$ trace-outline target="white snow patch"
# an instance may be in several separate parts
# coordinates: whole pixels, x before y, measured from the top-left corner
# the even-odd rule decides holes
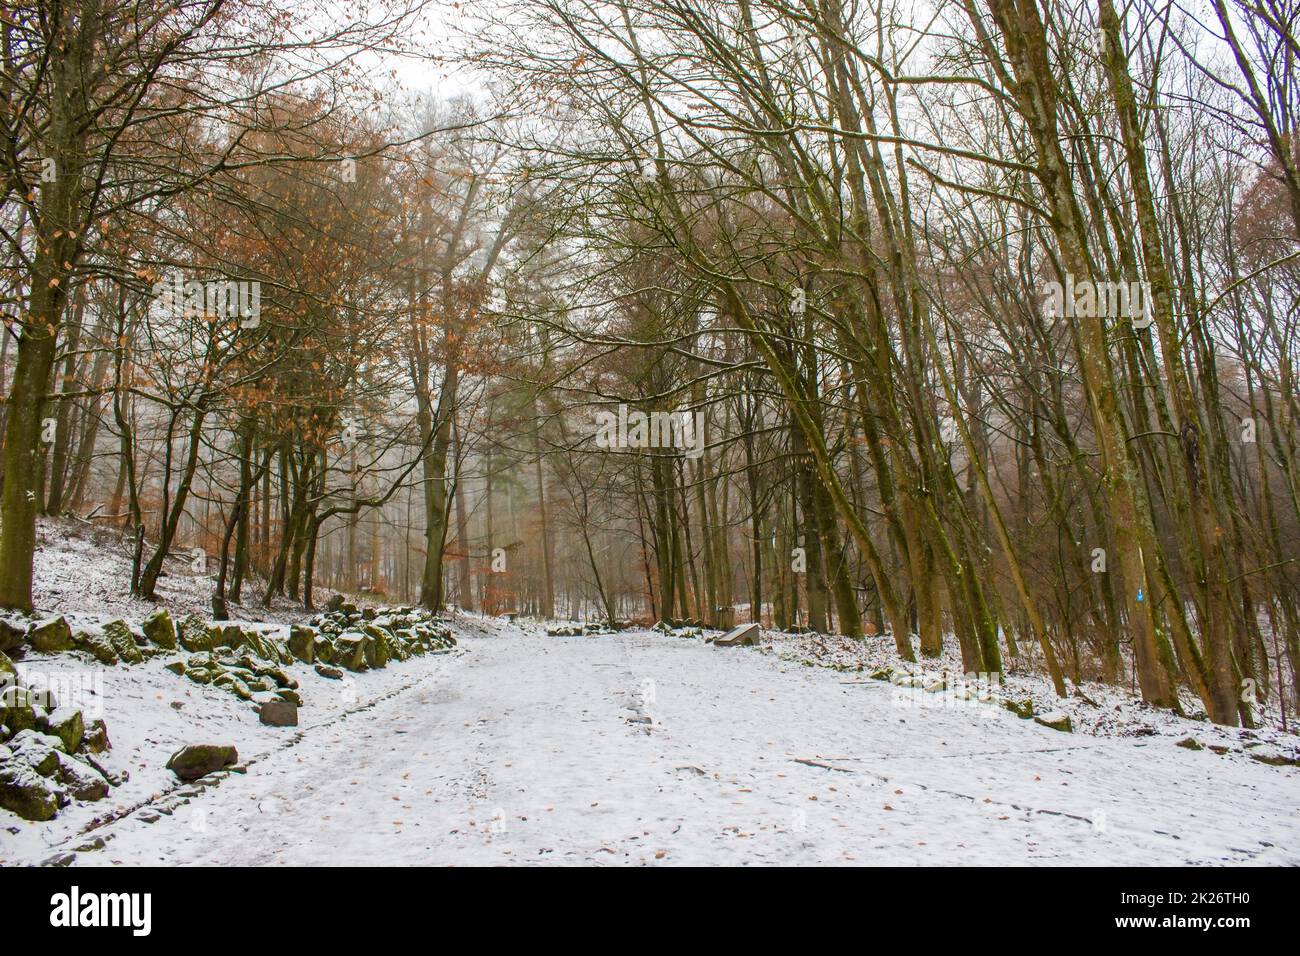
[[[331,685],[295,667],[307,701],[299,734],[260,726],[246,703],[161,673],[161,661],[114,670],[103,701],[111,737],[134,776],[111,800],[124,804],[170,786],[162,765],[175,746],[198,738],[234,742],[252,765],[151,824],[132,813],[96,832],[113,834],[105,849],[77,855],[80,864],[801,864],[1300,864],[1297,770],[1178,747],[1173,732],[1138,738],[1059,733],[991,705],[919,707],[894,684],[753,651],[641,631],[596,637],[548,637],[517,627],[480,621],[473,635],[459,631],[465,655],[414,659],[355,679],[362,709],[323,700]],[[91,805],[2,841],[7,862],[37,861],[67,838],[67,821],[86,821],[101,809]]]

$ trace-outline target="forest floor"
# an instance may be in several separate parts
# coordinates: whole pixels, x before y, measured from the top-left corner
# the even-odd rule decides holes
[[[132,780],[112,792],[113,821],[90,829],[105,803],[72,806],[51,823],[0,829],[0,863],[40,862],[101,835],[104,847],[75,855],[76,864],[960,864],[1300,864],[1300,769],[1251,760],[1249,732],[1223,731],[1228,753],[1177,745],[1191,734],[1213,744],[1215,727],[1166,715],[1150,715],[1143,733],[1061,732],[1018,717],[995,703],[964,702],[947,692],[912,692],[860,672],[798,659],[790,647],[727,648],[655,632],[548,638],[536,625],[465,619],[456,654],[417,659],[329,683],[300,666],[307,704],[300,728],[267,728],[228,694],[175,678],[158,661],[112,670],[103,705],[117,765],[131,769]],[[247,768],[164,813],[152,812],[177,785],[162,765],[179,743],[235,743]],[[68,658],[34,658],[30,665],[52,669],[90,666]]]

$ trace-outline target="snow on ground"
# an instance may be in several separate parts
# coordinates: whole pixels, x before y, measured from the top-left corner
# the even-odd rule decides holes
[[[1260,727],[1254,730],[1220,727],[1209,722],[1199,699],[1184,687],[1180,698],[1186,717],[1144,705],[1134,690],[1093,681],[1077,684],[1066,679],[1072,696],[1058,699],[1046,670],[1028,655],[1003,661],[1006,671],[999,684],[989,687],[973,684],[982,693],[987,692],[996,703],[1032,701],[1035,714],[1068,714],[1075,730],[1097,736],[1126,737],[1170,736],[1181,740],[1190,736],[1206,747],[1224,747],[1247,756],[1300,758],[1300,715],[1288,714],[1287,730],[1281,728],[1276,694],[1270,699],[1271,709],[1255,712]],[[868,674],[880,668],[915,675],[927,682],[943,679],[950,686],[963,680],[960,651],[950,634],[941,657],[909,664],[899,659],[891,636],[855,640],[836,635],[765,632],[764,637],[774,653],[785,659],[845,672]]]
[[[190,613],[210,617],[215,567],[212,560],[206,561],[206,573],[195,573],[189,552],[178,547],[164,562],[164,572],[157,585],[158,603],[130,596],[129,588],[134,541],[120,530],[75,519],[41,518],[38,523],[33,596],[38,616],[59,613],[96,615],[106,621],[116,618],[143,619],[160,605],[168,607],[176,621]],[[255,581],[245,587],[245,606],[230,605],[231,616],[253,621],[268,620],[298,622],[311,616],[296,603],[280,597],[274,600],[271,610],[261,607],[262,582]],[[317,600],[323,602],[331,592],[317,591]],[[144,557],[147,561],[153,543],[146,541]]]
[[[781,637],[774,650],[722,649],[694,640],[645,631],[586,637],[545,637],[534,625],[490,622],[469,633],[463,620],[457,655],[421,658],[353,678],[354,699],[299,665],[306,701],[299,729],[263,728],[246,704],[162,672],[161,661],[104,672],[104,711],[118,762],[132,770],[132,780],[101,804],[74,808],[49,825],[23,825],[16,836],[0,828],[0,859],[32,863],[98,835],[108,838],[104,849],[77,854],[77,864],[807,864],[1300,864],[1300,770],[1176,746],[1187,730],[1152,720],[1156,735],[1137,737],[1061,733],[1017,717],[994,703],[962,702],[950,694],[913,691],[851,671],[805,665]],[[162,764],[179,743],[234,742],[249,766],[149,824],[147,807],[83,835],[77,832],[110,802],[123,807],[175,786]],[[73,660],[24,663],[86,669]],[[1208,725],[1168,718],[1203,735]]]
[[[37,687],[52,687],[60,703],[81,708],[87,719],[104,718],[113,749],[104,755],[110,771],[126,771],[130,778],[100,802],[75,802],[48,823],[30,823],[0,809],[0,864],[39,863],[115,830],[115,825],[100,825],[120,817],[130,821],[168,804],[184,786],[165,766],[170,755],[187,743],[234,743],[243,768],[295,747],[298,741],[354,712],[362,712],[377,701],[445,672],[456,652],[392,664],[383,670],[345,674],[342,680],[329,680],[317,674],[311,666],[296,662],[281,668],[299,682],[303,701],[297,729],[263,726],[252,706],[214,685],[199,685],[164,669],[167,661],[188,658],[188,652],[179,651],[132,666],[103,667],[78,655],[29,655],[16,664],[25,681]],[[189,811],[190,822],[199,827],[206,812],[197,802]]]

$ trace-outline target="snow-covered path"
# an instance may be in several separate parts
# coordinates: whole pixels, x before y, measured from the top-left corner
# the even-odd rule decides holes
[[[79,863],[327,864],[704,863],[1075,864],[1300,863],[1300,771],[1233,761],[1176,747],[1172,738],[1102,739],[1053,731],[988,705],[916,708],[888,683],[650,633],[559,639],[509,632],[465,641],[471,652],[453,662],[412,661],[402,667],[428,669],[409,689],[326,725],[307,728],[300,743],[277,752],[152,824],[126,817],[103,852],[80,855]]]

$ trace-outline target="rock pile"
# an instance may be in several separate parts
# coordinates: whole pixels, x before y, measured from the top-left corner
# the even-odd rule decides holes
[[[224,689],[240,699],[254,703],[262,723],[273,726],[297,726],[297,709],[303,705],[298,682],[282,669],[295,661],[314,665],[318,674],[329,679],[342,679],[345,670],[356,672],[385,667],[391,660],[405,661],[416,655],[445,652],[457,644],[448,625],[426,610],[407,607],[363,608],[336,600],[326,612],[313,618],[310,625],[291,625],[287,639],[246,626],[209,622],[195,616],[186,617],[175,630],[174,645],[190,653],[190,657],[169,662],[166,668],[199,683]],[[150,620],[142,628],[153,643],[161,643],[149,634]]]
[[[27,621],[21,618],[13,618],[0,621],[0,645],[0,651],[22,655],[29,647],[36,652],[49,654],[77,651],[87,654],[103,665],[112,666],[120,663],[137,664],[152,656],[174,649],[176,645],[175,629],[167,612],[163,609],[147,618],[139,630],[123,620],[114,620],[102,626],[74,630],[64,616]]]
[[[24,686],[12,661],[0,651],[0,806],[30,821],[44,821],[52,818],[72,800],[97,801],[107,796],[110,788],[127,778],[108,771],[100,757],[110,749],[105,723],[98,719],[87,722],[81,710],[58,706],[51,693]]]
[[[591,622],[584,624],[577,623],[569,624],[556,624],[546,627],[547,636],[585,636],[612,634],[631,627],[629,623],[616,621],[612,623],[606,622]]]
[[[305,663],[315,663],[317,672],[327,677],[341,677],[340,668],[355,672],[385,667],[390,660],[404,661],[414,656],[448,651],[457,644],[449,626],[427,610],[408,607],[382,608],[359,608],[351,603],[337,602],[334,607],[313,619],[311,628],[296,626],[291,629],[289,645],[292,656]]]
[[[696,638],[704,635],[702,626],[694,622],[679,622],[675,624],[661,620],[655,623],[650,629],[651,631],[682,638]]]

